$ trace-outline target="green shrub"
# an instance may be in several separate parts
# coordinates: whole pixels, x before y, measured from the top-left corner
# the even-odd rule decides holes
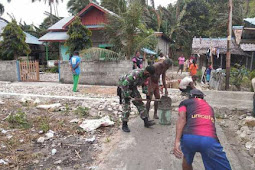
[[[49,131],[50,130],[49,119],[47,117],[43,117],[43,119],[41,116],[39,120],[40,124],[39,122],[40,126],[39,124],[40,131],[41,130],[45,133]]]
[[[85,107],[79,107],[75,110],[75,114],[76,114],[80,116],[84,117],[89,115],[89,108]]]
[[[250,81],[251,80],[255,77],[255,70],[254,70],[250,72],[248,78],[249,76]]]
[[[202,70],[198,70],[196,76],[197,74],[198,79],[197,77],[198,80],[196,81],[200,82],[201,80],[202,74]]]
[[[180,65],[179,64],[178,61],[173,61],[173,65],[176,66]]]
[[[27,129],[30,128],[31,125],[29,123],[27,119],[26,113],[21,111],[22,110],[18,110],[16,114],[12,113],[7,117],[7,120],[10,124],[12,129],[13,128],[17,128],[15,127]]]
[[[58,73],[58,66],[56,66],[52,68],[48,71],[51,73]]]
[[[236,87],[239,91],[241,88],[241,86],[249,87],[250,86],[250,82],[251,80],[249,74],[250,76],[250,72],[243,66],[238,65],[240,64],[235,64],[235,67],[231,67],[230,76],[230,84],[236,86]]]

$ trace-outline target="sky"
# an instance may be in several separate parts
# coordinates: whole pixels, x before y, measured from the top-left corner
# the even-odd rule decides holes
[[[43,0],[40,2],[36,2],[32,3],[32,0],[13,0],[9,3],[7,3],[7,0],[0,0],[2,4],[3,4],[5,8],[5,12],[4,13],[1,17],[9,21],[11,20],[11,19],[8,14],[15,17],[18,22],[23,21],[27,23],[25,24],[35,24],[33,25],[38,26],[44,21],[42,20],[47,17],[44,14],[44,12],[47,11],[49,12],[50,10],[49,6],[45,4]],[[67,12],[66,5],[68,1],[69,0],[63,0],[63,4],[60,0],[59,2],[60,2],[58,6],[58,12],[60,17],[67,17],[71,15]],[[175,0],[154,0],[155,2],[155,6],[159,6],[159,5],[167,7],[166,6],[170,3],[174,3],[177,1]]]

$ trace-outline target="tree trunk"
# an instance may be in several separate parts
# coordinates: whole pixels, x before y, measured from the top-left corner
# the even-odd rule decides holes
[[[180,0],[177,0],[176,7],[176,20],[178,20],[180,13]]]
[[[249,13],[250,9],[249,11],[249,6],[250,0],[246,0],[246,4],[245,15],[247,17]]]
[[[52,3],[50,3],[50,21],[52,26],[53,24],[53,19],[52,16],[53,18],[52,9]]]
[[[154,9],[155,9],[155,5],[154,0],[151,0],[151,4]]]

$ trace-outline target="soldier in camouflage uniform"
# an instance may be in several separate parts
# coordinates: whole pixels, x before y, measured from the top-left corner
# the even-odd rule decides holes
[[[140,69],[132,70],[129,74],[122,76],[119,80],[119,88],[121,88],[121,95],[123,100],[123,104],[122,121],[123,122],[122,129],[125,132],[130,132],[130,129],[129,129],[127,124],[129,116],[131,110],[130,103],[131,99],[133,98],[132,102],[137,108],[139,112],[140,116],[144,121],[144,125],[145,127],[149,127],[155,124],[156,123],[148,121],[148,114],[145,107],[143,102],[138,99],[141,99],[141,96],[137,88],[137,86],[142,86],[147,79],[152,75],[155,73],[155,69],[153,66],[149,66],[145,68],[147,69]]]

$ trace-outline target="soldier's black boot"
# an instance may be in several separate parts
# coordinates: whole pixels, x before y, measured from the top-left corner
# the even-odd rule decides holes
[[[151,126],[155,125],[155,122],[153,121],[148,121],[148,118],[144,118],[143,121],[144,119],[144,125],[147,129],[148,128]]]
[[[123,121],[122,128],[123,131],[126,132],[130,132],[130,130],[127,124],[127,121]]]

